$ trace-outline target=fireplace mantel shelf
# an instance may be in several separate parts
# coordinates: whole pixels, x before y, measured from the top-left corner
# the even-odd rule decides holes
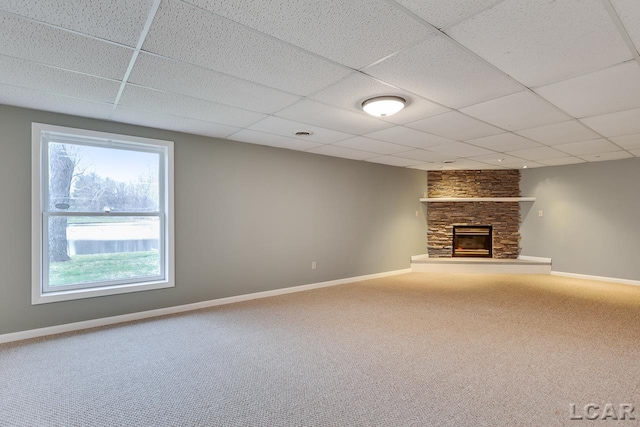
[[[425,202],[429,203],[438,202],[533,202],[537,199],[534,197],[439,197],[437,198],[420,198],[420,202]]]

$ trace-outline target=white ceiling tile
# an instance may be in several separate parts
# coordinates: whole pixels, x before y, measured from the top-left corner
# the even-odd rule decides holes
[[[384,1],[350,0],[325,0],[321,2],[314,0],[271,0],[267,9],[264,2],[228,0],[186,0],[191,3],[242,24],[350,67],[357,69],[374,62],[423,39],[433,31],[408,15]]]
[[[640,50],[640,3],[636,0],[611,0],[625,28],[632,40],[638,50]]]
[[[619,146],[625,149],[640,149],[640,134],[634,134],[632,135],[628,135],[617,137],[610,138],[610,140]]]
[[[232,140],[250,143],[294,150],[300,150],[304,151],[319,147],[322,145],[314,142],[293,138],[245,129],[243,129],[228,138]]]
[[[603,153],[583,155],[579,156],[583,159],[589,162],[606,161],[613,160],[617,160],[634,157],[626,151],[614,151],[616,152]]]
[[[510,133],[505,133],[478,138],[464,141],[470,144],[498,152],[502,152],[523,149],[538,147],[542,145],[518,135],[508,132]]]
[[[417,160],[421,162],[441,162],[447,160],[455,160],[459,159],[455,156],[448,155],[443,153],[436,152],[420,149],[413,150],[397,154],[394,156],[404,158],[412,160]]]
[[[450,28],[447,32],[450,36],[513,77],[529,87],[542,85],[605,68],[632,58],[632,55],[600,0],[565,0],[561,1],[543,0],[509,0],[496,5],[492,8]]]
[[[399,3],[431,24],[438,28],[442,28],[466,19],[497,3],[502,0],[449,0],[445,1],[437,0],[395,0]]]
[[[539,161],[539,163],[541,163],[547,166],[556,166],[574,164],[583,163],[586,161],[582,159],[577,157],[562,157],[564,158],[560,158],[544,160]]]
[[[388,156],[381,156],[365,160],[370,162],[383,164],[402,167],[414,166],[419,162],[416,160],[412,160],[398,157]]]
[[[1,0],[0,9],[26,17],[85,34],[135,47],[142,31],[153,2],[152,0],[103,0],[99,1],[71,0],[57,1]]]
[[[391,127],[394,125],[381,120],[354,112],[323,104],[310,100],[306,99],[277,113],[276,116],[284,118],[340,131],[357,135],[364,134]]]
[[[118,106],[113,115],[113,120],[119,122],[175,131],[186,133],[213,137],[224,138],[241,129],[238,128],[204,121],[185,118],[172,115]]]
[[[537,168],[545,166],[544,164],[536,162],[529,161],[525,161],[521,163],[517,163],[506,165],[505,168],[510,169],[526,169]]]
[[[434,103],[416,95],[390,85],[358,72],[352,74],[345,79],[313,95],[312,99],[349,110],[353,110],[364,113],[361,108],[362,102],[374,96],[392,95],[404,97],[407,102],[406,107],[398,113],[384,118],[383,120],[393,123],[402,124],[448,111],[449,109]]]
[[[502,133],[505,131],[464,115],[456,111],[452,111],[428,118],[409,123],[406,126],[419,130],[441,136],[457,140],[467,140]]]
[[[390,143],[359,136],[336,143],[333,145],[381,154],[391,154],[406,151],[410,148],[404,146]]]
[[[469,163],[466,161],[457,161],[450,164],[446,164],[442,165],[442,170],[478,170],[489,169],[493,170],[502,169],[506,169],[506,167],[502,167],[491,165],[479,163]]]
[[[456,143],[451,143],[429,147],[429,150],[459,157],[468,157],[489,154],[495,153],[486,149],[469,144],[461,142],[454,142]]]
[[[427,148],[431,146],[453,142],[456,142],[454,140],[435,135],[430,134],[413,129],[400,126],[396,126],[391,128],[375,132],[365,135],[366,137],[380,140],[396,144],[418,148]]]
[[[600,136],[575,120],[563,122],[544,126],[518,131],[517,133],[523,136],[548,145],[553,145],[558,144],[596,139]]]
[[[411,94],[407,95],[402,91],[398,91],[406,101],[406,105],[404,109],[394,115],[383,118],[386,121],[397,124],[403,124],[449,111],[451,110],[416,95]],[[363,102],[367,99],[371,97],[364,97]]]
[[[101,41],[45,25],[21,19],[11,15],[0,14],[0,54],[39,62],[57,67],[89,74],[96,76],[122,80],[134,50],[110,43]]]
[[[610,152],[619,150],[620,148],[605,139],[597,139],[595,140],[575,142],[565,144],[555,145],[554,148],[575,156],[580,155]]]
[[[127,85],[120,100],[121,105],[129,107],[168,114],[237,127],[243,127],[248,126],[265,117],[263,114],[240,109],[193,98],[131,85]]]
[[[528,91],[523,91],[460,109],[464,113],[505,129],[515,131],[554,123],[568,120],[570,117],[548,104],[537,96]]]
[[[504,75],[454,44],[444,36],[432,37],[417,45],[401,52],[365,70],[366,73],[446,106],[458,108],[519,91],[521,87]]]
[[[602,135],[606,137],[613,137],[640,133],[640,108],[634,109],[581,119],[582,122]]]
[[[452,168],[460,170],[474,170],[497,169],[503,169],[503,166],[490,164],[485,163],[476,161],[471,159],[457,159],[454,163],[446,164],[444,169],[448,169]]]
[[[640,149],[632,149],[634,150],[629,150],[630,153],[637,157],[640,157]]]
[[[479,162],[474,162],[467,159],[460,159],[450,163],[446,164],[440,163],[425,163],[409,167],[412,169],[415,169],[428,171],[435,170],[481,170],[492,169],[490,170],[506,169],[503,167],[494,165],[486,164]]]
[[[559,107],[575,117],[585,117],[599,115],[633,108],[640,107],[640,65],[635,61],[631,61],[595,72],[537,88],[535,91]]]
[[[318,154],[349,159],[356,160],[362,160],[369,159],[380,155],[376,153],[371,153],[352,149],[330,145],[323,145],[323,146],[308,150],[308,152]]]
[[[90,101],[23,88],[8,85],[0,84],[0,104],[12,105],[18,107],[55,112],[63,114],[69,114],[84,117],[88,117],[106,120],[108,118],[113,106],[112,104]]]
[[[339,66],[250,29],[236,23],[176,0],[164,0],[161,4],[143,46],[144,50],[218,71],[241,78],[300,95],[307,95],[333,83],[350,73],[348,68]]]
[[[89,100],[114,103],[121,82],[100,78],[47,66],[38,63],[0,55],[0,83],[44,91]]]
[[[148,54],[142,53],[138,57],[128,82],[152,88],[181,94],[212,101],[253,111],[270,114],[290,105],[300,99],[300,97],[248,81],[239,79],[201,67]]]
[[[344,140],[353,137],[354,135],[307,124],[277,117],[270,116],[248,127],[249,129],[294,138],[302,139],[323,144],[328,144]],[[295,132],[304,131],[311,132],[311,135],[303,136],[296,136]]]
[[[536,161],[541,160],[546,160],[550,159],[566,157],[566,153],[556,150],[550,147],[540,147],[536,148],[522,150],[519,150],[507,152],[506,154],[521,158],[523,159]]]
[[[493,153],[493,154],[478,156],[471,157],[470,160],[486,163],[498,166],[502,165],[503,166],[511,164],[523,163],[524,159],[518,157],[512,156],[502,153]]]
[[[431,170],[443,170],[445,166],[441,163],[423,163],[416,165],[408,167],[411,169],[415,169],[428,171]]]

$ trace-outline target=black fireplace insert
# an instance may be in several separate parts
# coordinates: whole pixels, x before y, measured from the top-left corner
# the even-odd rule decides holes
[[[453,225],[453,257],[485,257],[492,258],[492,226],[488,225],[458,225],[460,226]]]

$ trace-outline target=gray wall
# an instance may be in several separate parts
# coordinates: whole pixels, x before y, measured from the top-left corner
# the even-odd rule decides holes
[[[522,203],[522,255],[552,257],[552,269],[556,271],[635,280],[640,280],[640,157],[622,160],[522,170],[521,191],[522,196],[536,196],[536,203]],[[538,210],[543,210],[544,216],[538,218]]]
[[[242,143],[0,105],[0,181],[2,238],[0,242],[0,334],[256,292],[406,268],[411,255],[424,253],[426,246],[426,223],[419,200],[426,188],[426,172]],[[176,288],[31,306],[30,239],[31,122],[37,122],[175,141]],[[317,270],[311,270],[311,261],[317,261]]]

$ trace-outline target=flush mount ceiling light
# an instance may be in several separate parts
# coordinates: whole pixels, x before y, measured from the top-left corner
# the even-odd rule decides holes
[[[313,134],[313,132],[309,131],[298,131],[294,133],[294,135],[299,136],[309,136]]]
[[[398,112],[404,108],[406,101],[405,99],[397,96],[380,96],[372,98],[366,100],[362,103],[362,107],[365,112],[373,116],[380,117],[385,117],[390,116]]]

